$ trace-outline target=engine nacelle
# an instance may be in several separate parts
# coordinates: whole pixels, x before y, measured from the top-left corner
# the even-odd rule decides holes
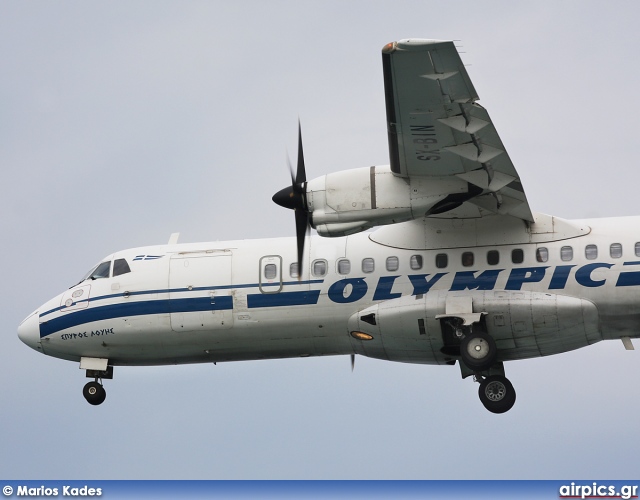
[[[307,207],[311,216],[311,224],[320,235],[332,237],[353,234],[376,226],[408,221],[431,214],[442,213],[458,206],[468,199],[479,194],[482,190],[455,176],[439,177],[413,177],[409,179],[399,177],[393,174],[388,166],[376,166],[336,172],[308,181],[306,188]]]
[[[349,321],[352,345],[357,353],[376,358],[398,361],[432,363],[450,363],[459,356],[459,339],[449,326],[452,318],[447,312],[449,301],[463,298],[467,300],[471,310],[467,311],[469,317],[475,316],[481,321],[470,326],[484,330],[495,340],[498,351],[498,361],[529,358],[559,353],[583,347],[602,340],[598,325],[598,310],[592,302],[579,298],[548,293],[521,291],[485,291],[469,290],[461,292],[438,290],[421,295],[400,297],[379,303],[354,314]]]

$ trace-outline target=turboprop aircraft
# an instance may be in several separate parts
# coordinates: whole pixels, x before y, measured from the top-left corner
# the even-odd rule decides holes
[[[307,181],[300,131],[297,163],[290,185],[272,196],[275,203],[295,211],[296,238],[179,244],[174,234],[167,244],[120,251],[104,258],[77,283],[30,314],[18,328],[18,336],[27,345],[44,354],[79,363],[90,379],[82,391],[89,404],[100,405],[107,397],[101,380],[112,378],[114,366],[181,364],[331,355],[359,355],[399,362],[460,366],[462,378],[472,376],[479,385],[479,399],[490,412],[505,413],[515,404],[516,392],[505,375],[504,362],[575,350],[605,339],[621,339],[626,349],[634,349],[630,338],[639,336],[640,238],[626,229],[640,224],[639,218],[568,220],[531,211],[522,184],[486,110],[477,103],[478,97],[453,42],[407,39],[385,45],[382,52],[390,164],[337,172]],[[319,235],[307,237],[311,226]]]

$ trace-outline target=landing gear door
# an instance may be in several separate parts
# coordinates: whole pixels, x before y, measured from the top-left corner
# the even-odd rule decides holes
[[[170,262],[169,283],[170,314],[172,330],[181,332],[226,329],[233,327],[233,298],[231,294],[231,271],[232,255],[230,250],[216,250],[205,252],[192,252],[173,255]]]

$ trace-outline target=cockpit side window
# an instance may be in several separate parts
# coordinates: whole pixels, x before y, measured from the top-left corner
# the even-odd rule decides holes
[[[131,272],[131,270],[126,260],[124,259],[117,259],[114,261],[113,272],[113,277],[125,274]]]

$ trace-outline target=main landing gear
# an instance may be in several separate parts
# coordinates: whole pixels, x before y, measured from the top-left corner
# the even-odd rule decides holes
[[[512,384],[505,376],[504,368],[502,362],[496,362],[497,352],[496,344],[492,337],[483,331],[466,334],[460,342],[460,365],[463,377],[473,375],[475,381],[480,383],[479,396],[481,402],[488,411],[498,414],[506,412],[512,408],[516,400],[516,393]]]
[[[497,355],[497,348],[494,339],[484,331],[470,332],[461,339],[460,346],[461,368],[466,367],[474,376],[474,380],[480,383],[479,392],[480,401],[488,411],[498,414],[506,412],[512,408],[516,399],[516,394],[512,384],[505,376],[503,364],[496,361]]]
[[[504,375],[504,370],[501,363],[496,366],[497,349],[496,344],[492,337],[484,332],[474,332],[464,336],[460,344],[460,351],[461,361],[470,370],[474,372],[474,379],[480,383],[479,392],[479,398],[487,410],[494,413],[504,413],[513,407],[516,399],[516,394],[512,384]],[[488,371],[489,375],[485,375]]]
[[[512,408],[516,399],[516,393],[510,381],[503,375],[498,374],[485,377],[478,375],[474,377],[476,381],[480,382],[479,393],[479,397],[482,403],[488,411],[498,414],[506,412]]]
[[[516,400],[516,393],[510,381],[506,378],[502,362],[497,361],[497,348],[495,340],[488,333],[482,313],[471,313],[470,304],[462,304],[463,308],[467,307],[468,312],[464,313],[449,314],[440,316],[442,328],[444,345],[443,352],[454,357],[459,356],[459,364],[463,378],[473,376],[474,380],[480,384],[479,391],[479,399],[487,410],[497,414],[506,412],[512,408]]]
[[[479,372],[488,370],[496,362],[497,350],[496,344],[492,337],[486,333],[482,332],[474,332],[464,336],[460,343],[460,353],[462,360],[469,369]]]

